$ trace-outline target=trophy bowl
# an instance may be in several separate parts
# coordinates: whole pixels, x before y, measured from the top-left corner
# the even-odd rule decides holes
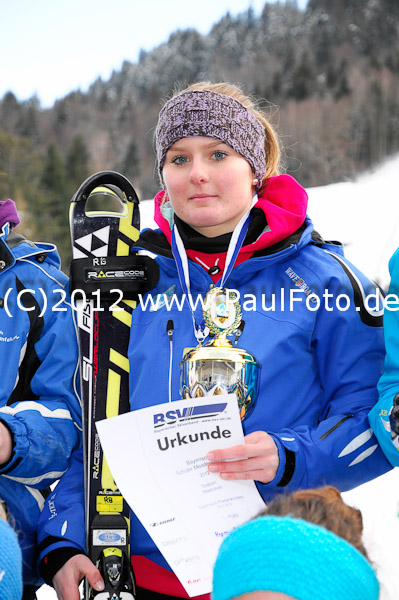
[[[216,338],[216,340],[187,351],[180,364],[181,370],[181,387],[180,392],[183,399],[215,395],[235,393],[237,398],[241,420],[243,420],[250,414],[254,407],[258,393],[259,377],[259,366],[255,358],[246,350],[232,346],[227,339]]]

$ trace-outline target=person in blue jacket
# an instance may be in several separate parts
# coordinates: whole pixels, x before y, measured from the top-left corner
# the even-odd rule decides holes
[[[399,319],[398,315],[399,305],[399,248],[390,259],[389,266],[391,280],[386,302],[386,307],[384,313],[384,332],[386,353],[383,373],[378,384],[379,400],[370,412],[369,419],[372,428],[387,458],[393,466],[399,466]]]
[[[196,83],[169,100],[160,112],[156,134],[159,173],[164,189],[155,196],[155,219],[160,229],[143,231],[135,248],[155,254],[161,272],[158,283],[133,312],[129,352],[131,410],[179,399],[181,362],[185,349],[195,347],[200,339],[208,339],[200,302],[195,309],[186,298],[204,297],[214,285],[234,290],[239,294],[243,315],[239,333],[239,346],[250,352],[261,366],[258,399],[242,423],[246,445],[222,450],[216,448],[208,454],[209,469],[226,479],[253,479],[266,502],[281,493],[329,484],[346,491],[391,469],[369,426],[367,414],[377,400],[377,382],[382,370],[384,354],[381,301],[375,285],[345,259],[340,244],[324,242],[307,216],[307,193],[292,177],[279,173],[279,145],[274,131],[263,114],[235,85]],[[83,512],[82,455],[76,453],[72,464],[45,506],[39,528],[41,574],[57,591],[59,599],[78,600],[78,581],[85,574],[94,588],[103,589],[99,572],[85,554],[85,541]],[[131,513],[131,540],[132,562],[137,581],[137,599],[187,598],[186,592],[135,515]]]
[[[74,382],[77,366],[77,345],[71,310],[68,304],[67,278],[60,270],[60,261],[54,245],[30,242],[12,229],[20,222],[12,199],[0,202],[0,360],[2,376],[0,386],[0,499],[4,502],[11,522],[18,534],[23,561],[24,600],[35,598],[35,590],[43,583],[36,570],[35,554],[37,522],[50,486],[67,470],[72,449],[79,447],[81,436],[81,409]]]

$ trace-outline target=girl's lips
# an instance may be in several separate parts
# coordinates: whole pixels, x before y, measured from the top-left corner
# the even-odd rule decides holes
[[[206,194],[196,194],[189,197],[189,200],[192,200],[197,201],[195,200],[202,201],[212,199],[216,197],[216,195]]]

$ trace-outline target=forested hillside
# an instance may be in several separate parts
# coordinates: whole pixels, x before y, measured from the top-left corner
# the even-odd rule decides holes
[[[75,91],[56,102],[52,109],[42,110],[37,97],[20,103],[11,91],[0,100],[0,199],[11,196],[25,212],[25,230],[33,237],[56,242],[67,262],[69,245],[67,214],[70,197],[87,174],[102,169],[117,169],[130,178],[143,198],[151,196],[158,188],[154,166],[153,133],[157,114],[162,102],[176,87],[181,88],[196,80],[239,82],[245,91],[262,100],[262,105],[279,132],[284,148],[284,167],[305,186],[320,185],[343,180],[377,163],[399,148],[399,2],[394,0],[310,0],[306,11],[299,11],[295,1],[266,4],[259,18],[251,9],[236,17],[226,14],[205,36],[192,29],[174,32],[167,42],[148,52],[142,52],[137,63],[125,61],[120,71],[114,72],[108,81],[96,80],[85,94]]]

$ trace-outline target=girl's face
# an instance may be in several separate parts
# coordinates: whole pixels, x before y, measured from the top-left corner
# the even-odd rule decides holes
[[[163,177],[168,195],[177,216],[197,231],[207,237],[213,237],[232,232],[243,215],[249,210],[254,192],[253,173],[248,162],[228,145],[210,137],[188,137],[176,141],[167,152],[163,170]]]

